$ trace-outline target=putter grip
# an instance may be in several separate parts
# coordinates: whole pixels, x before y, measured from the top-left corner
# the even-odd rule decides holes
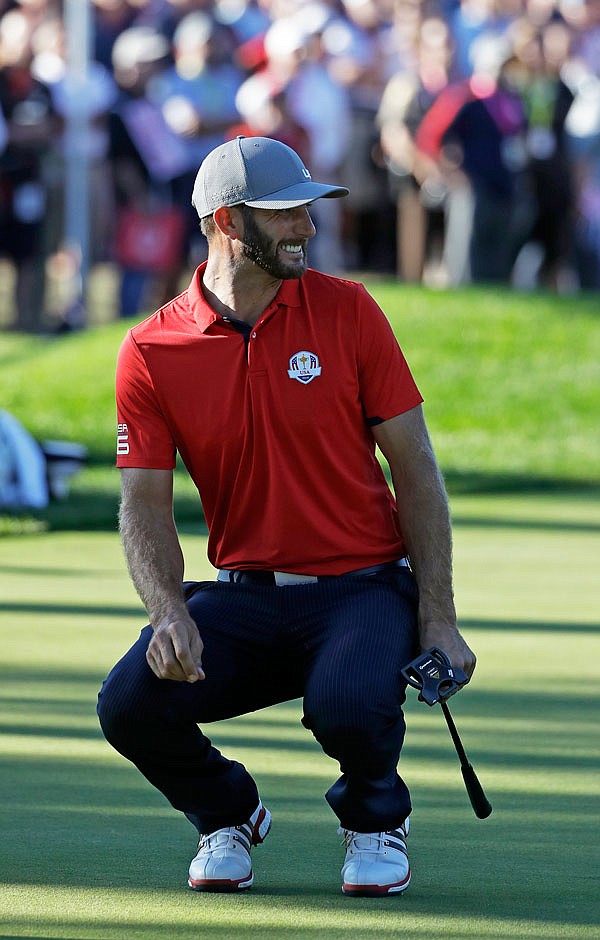
[[[487,798],[471,764],[461,764],[461,769],[464,782],[471,804],[477,818],[483,819],[488,817],[492,812],[492,807]]]

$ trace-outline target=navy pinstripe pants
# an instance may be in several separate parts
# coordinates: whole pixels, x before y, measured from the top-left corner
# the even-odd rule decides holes
[[[302,696],[304,709],[303,724],[310,729],[326,753],[340,763],[341,775],[325,795],[344,828],[364,832],[395,829],[411,810],[409,792],[396,770],[405,731],[402,709],[406,689],[400,670],[416,653],[417,586],[410,569],[400,568],[365,577],[332,577],[313,583],[279,587],[201,581],[191,589],[187,606],[203,638],[205,680],[192,683],[158,679],[144,659],[152,628],[144,627],[139,639],[112,670],[99,693],[98,714],[106,739],[203,832],[246,822],[259,801],[255,782],[242,764],[224,757],[197,726]]]

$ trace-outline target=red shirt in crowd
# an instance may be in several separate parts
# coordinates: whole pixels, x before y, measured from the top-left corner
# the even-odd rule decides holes
[[[173,469],[178,451],[199,491],[209,530],[208,558],[218,568],[278,570],[313,575],[336,574],[406,555],[397,519],[394,500],[376,455],[370,426],[416,407],[422,400],[387,319],[362,285],[309,270],[300,280],[284,280],[274,300],[247,331],[217,314],[205,301],[201,288],[203,265],[195,273],[189,289],[129,331],[121,347],[117,368],[118,467]]]

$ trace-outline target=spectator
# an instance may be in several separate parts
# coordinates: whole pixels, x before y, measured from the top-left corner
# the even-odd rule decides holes
[[[576,97],[565,122],[569,154],[573,164],[573,175],[576,191],[575,203],[574,250],[574,267],[579,286],[584,289],[600,289],[600,78],[591,71],[583,59],[576,59],[570,63],[565,76]]]
[[[455,52],[452,77],[458,80],[470,77],[476,70],[476,60],[482,53],[477,51],[482,45],[489,46],[490,42],[496,42],[506,36],[507,31],[514,20],[523,13],[523,0],[460,0],[459,4],[449,13],[449,25]]]
[[[197,218],[189,197],[198,168],[207,154],[226,139],[226,131],[240,118],[235,102],[236,94],[245,77],[241,69],[231,62],[235,45],[234,35],[228,27],[218,23],[210,14],[200,11],[184,15],[175,30],[172,44],[174,64],[152,77],[147,89],[149,100],[159,108],[171,132],[177,139],[186,156],[185,171],[172,179],[171,185],[173,200],[186,219],[186,256],[195,236],[199,239]],[[172,282],[167,289],[170,295],[178,292],[176,283]]]
[[[109,261],[114,219],[114,207],[110,164],[108,160],[110,141],[109,137],[108,116],[117,98],[117,88],[111,73],[99,63],[92,60],[88,65],[84,96],[88,122],[86,139],[80,142],[80,153],[87,161],[89,182],[90,226],[90,264]],[[33,76],[49,88],[54,108],[64,126],[73,108],[73,93],[67,71],[64,22],[56,15],[45,20],[35,31],[32,38],[32,47],[35,54],[31,66]],[[49,251],[57,251],[63,243],[64,187],[66,165],[64,133],[57,137],[56,145],[46,167],[46,178],[48,185],[48,211],[46,215],[46,244]],[[78,84],[75,94],[81,95],[81,88]]]
[[[113,47],[119,35],[132,25],[135,17],[135,10],[127,0],[92,0],[93,4],[94,24],[94,43],[93,58],[110,70],[112,69],[112,55]]]
[[[330,14],[324,25],[322,37],[329,72],[335,82],[347,90],[351,109],[350,141],[340,174],[351,191],[343,205],[346,266],[361,270],[393,271],[395,267],[395,213],[389,198],[386,169],[381,157],[376,117],[384,88],[390,75],[390,60],[396,61],[391,24],[384,15],[383,7],[369,0],[346,0],[344,7],[347,18],[331,17],[331,8],[324,8]],[[305,8],[307,15],[313,4]]]
[[[262,37],[271,23],[270,19],[265,10],[260,9],[259,5],[253,0],[215,0],[214,7],[214,16],[218,22],[229,27],[236,37],[238,46],[254,43]]]
[[[600,0],[584,0],[580,6],[573,5],[582,12],[579,19],[573,23],[577,30],[575,38],[575,52],[578,58],[583,62],[591,73],[600,79]],[[565,10],[565,17],[571,9],[567,6]]]
[[[578,173],[578,185],[577,212],[574,236],[575,242],[574,265],[580,287],[587,290],[600,290],[600,122],[598,122],[596,133],[587,137],[585,149],[576,153]]]
[[[34,78],[31,72],[32,55],[30,22],[23,12],[13,9],[4,14],[0,22],[0,111],[5,122],[5,146],[0,156],[0,252],[9,257],[16,267],[15,301],[16,317],[13,325],[18,330],[32,332],[42,330],[45,298],[45,279],[43,249],[43,225],[46,206],[46,191],[44,181],[44,162],[58,127],[49,90],[43,83]]]
[[[148,99],[147,90],[150,79],[166,68],[171,47],[164,36],[150,27],[133,27],[120,34],[113,48],[114,72],[120,94],[110,119],[111,139],[111,158],[114,175],[116,200],[120,210],[117,223],[116,242],[116,260],[120,269],[119,310],[121,316],[135,316],[149,300],[148,293],[153,288],[160,290],[162,278],[156,279],[156,273],[167,274],[179,269],[182,263],[184,246],[183,221],[178,213],[172,211],[170,183],[188,169],[189,157],[185,143],[169,127],[160,108]]]
[[[434,163],[423,161],[415,145],[415,135],[423,119],[441,92],[448,85],[451,56],[450,39],[447,24],[440,17],[429,17],[420,24],[414,47],[416,71],[401,70],[389,80],[384,91],[377,117],[382,151],[388,168],[390,187],[397,209],[397,256],[396,269],[399,277],[406,281],[420,282],[423,277],[425,262],[430,250],[432,235],[442,219],[444,192],[438,185],[438,176]],[[432,169],[435,186],[428,185]]]
[[[574,94],[561,77],[561,70],[566,63],[570,52],[570,32],[561,21],[551,21],[538,31],[526,20],[520,20],[515,31],[515,51],[525,77],[522,93],[528,119],[528,138],[529,172],[532,184],[536,216],[527,240],[539,245],[542,253],[537,284],[560,290],[569,278],[567,271],[572,259],[574,231],[574,184],[571,160],[567,147],[565,126],[568,114],[574,99]]]
[[[475,282],[509,282],[515,259],[531,220],[532,212],[525,173],[525,137],[527,126],[525,111],[519,91],[522,75],[520,63],[512,56],[502,63],[496,81],[489,73],[493,68],[493,60],[488,59],[489,49],[486,54],[485,69],[480,61],[473,79],[452,86],[440,97],[424,120],[417,136],[417,145],[431,157],[438,155],[442,172],[448,176],[460,171],[468,181],[472,197],[472,210],[465,214],[464,233],[469,249],[470,277]]]
[[[293,119],[307,130],[310,140],[310,165],[315,177],[327,176],[336,181],[340,167],[349,146],[350,130],[350,103],[347,91],[333,80],[325,63],[325,54],[320,33],[307,29],[305,21],[295,15],[276,20],[267,32],[265,39],[266,73],[274,85],[285,89],[287,107]],[[311,245],[310,266],[329,273],[339,272],[344,266],[341,226],[341,211],[339,206],[323,207],[320,203],[336,200],[321,201],[314,208],[317,234]]]
[[[252,76],[245,82],[236,97],[236,106],[243,120],[229,128],[227,134],[228,140],[238,136],[266,136],[280,141],[295,150],[306,164],[310,159],[310,138],[305,128],[293,119],[289,111],[284,90],[274,86],[265,73]]]

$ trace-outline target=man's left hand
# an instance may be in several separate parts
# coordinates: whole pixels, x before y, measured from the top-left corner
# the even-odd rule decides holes
[[[474,671],[476,664],[476,657],[456,627],[440,622],[430,622],[419,627],[419,639],[421,648],[424,652],[432,647],[440,648],[449,658],[453,666],[462,670],[470,678]]]

